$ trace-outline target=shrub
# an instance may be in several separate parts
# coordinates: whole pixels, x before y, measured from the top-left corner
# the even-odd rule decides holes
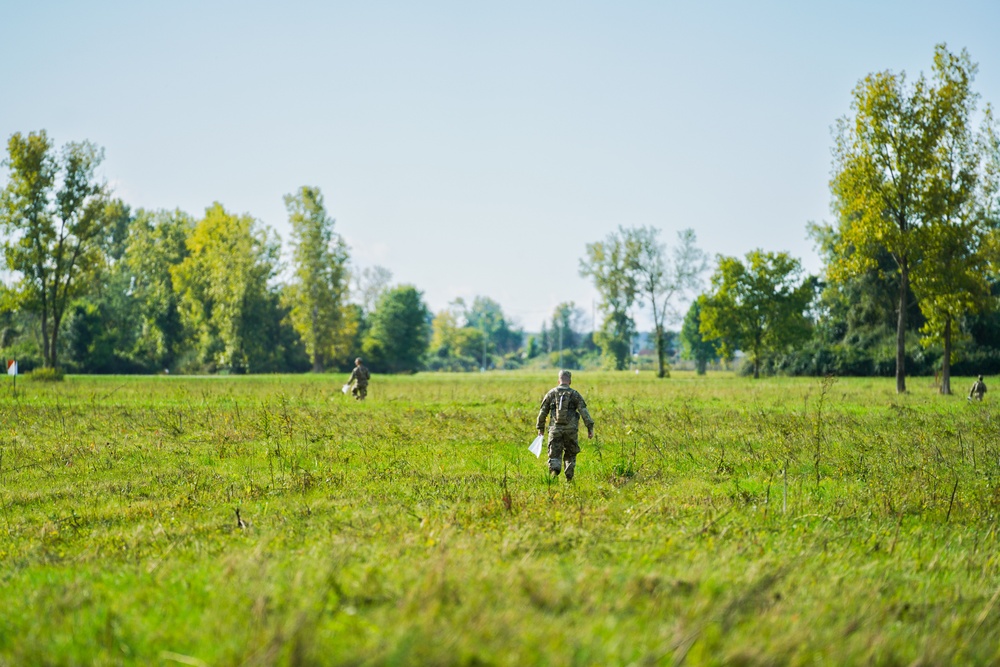
[[[41,382],[60,382],[64,380],[64,374],[60,369],[46,368],[42,367],[34,370],[27,374],[26,378],[32,381]]]

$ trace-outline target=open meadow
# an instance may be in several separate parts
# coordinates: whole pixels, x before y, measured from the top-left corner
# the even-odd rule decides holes
[[[679,373],[666,381],[644,374],[578,372],[574,379],[597,423],[597,440],[582,439],[576,481],[548,480],[545,462],[528,452],[539,400],[556,378],[551,372],[374,376],[368,402],[358,403],[338,392],[345,376],[145,377],[70,377],[63,383],[20,382],[0,389],[0,665],[347,665],[996,664],[1000,659],[1000,554],[996,524],[1000,510],[1000,414],[991,393],[983,404],[937,395],[926,378],[910,378],[910,394],[896,396],[893,379],[762,379]]]

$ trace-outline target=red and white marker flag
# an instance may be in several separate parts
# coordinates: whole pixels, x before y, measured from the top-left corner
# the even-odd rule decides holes
[[[11,376],[15,376],[18,374],[17,369],[17,360],[7,360],[7,374]]]

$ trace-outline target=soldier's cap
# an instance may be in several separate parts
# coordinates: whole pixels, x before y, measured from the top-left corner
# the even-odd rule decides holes
[[[570,370],[563,369],[559,371],[559,377],[561,378],[565,377],[566,378],[572,378],[572,374]]]
[[[358,364],[362,363],[362,359],[360,357],[355,359],[355,363]]]
[[[981,382],[983,379],[983,375],[980,374],[978,377],[978,378]]]

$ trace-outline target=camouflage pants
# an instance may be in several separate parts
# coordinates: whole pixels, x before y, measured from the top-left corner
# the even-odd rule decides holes
[[[578,434],[573,432],[556,432],[550,431],[548,439],[548,461],[550,472],[557,476],[565,465],[566,480],[572,480],[574,476],[576,459],[580,449],[578,442]]]
[[[352,393],[357,400],[365,400],[367,393],[367,383],[356,383],[352,390]]]

